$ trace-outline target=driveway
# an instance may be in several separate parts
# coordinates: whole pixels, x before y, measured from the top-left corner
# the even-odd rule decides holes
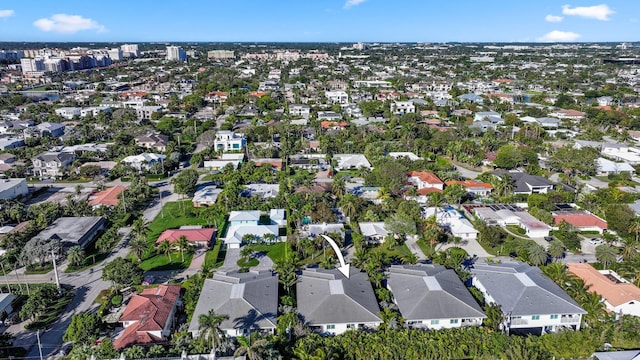
[[[459,247],[463,249],[471,256],[476,256],[479,258],[494,258],[495,256],[490,254],[480,245],[478,241],[473,239],[464,240],[458,245],[451,243],[446,243],[439,246],[437,250],[441,251],[446,249],[450,247]]]

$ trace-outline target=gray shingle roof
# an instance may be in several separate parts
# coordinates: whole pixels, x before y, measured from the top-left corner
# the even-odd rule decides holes
[[[499,264],[489,263],[477,263],[471,270],[474,276],[474,282],[477,281],[482,285],[497,304],[501,305],[503,313],[511,313],[512,316],[521,315],[570,314],[587,314],[581,307],[556,284],[542,273],[540,269],[521,262],[504,262]]]
[[[346,278],[336,269],[327,270],[323,269],[308,269],[303,271],[297,286],[297,295],[298,311],[308,325],[324,324],[359,323],[381,322],[377,314],[380,310],[371,285],[366,274],[351,266],[350,277]]]
[[[453,270],[448,269],[440,265],[427,264],[429,265],[394,265],[389,268],[387,284],[393,294],[402,316],[407,320],[449,319],[462,318],[486,318],[481,308]]]
[[[212,279],[206,279],[189,327],[190,331],[197,332],[199,327],[198,318],[200,314],[206,314],[212,309],[218,314],[227,315],[228,319],[224,320],[220,325],[220,329],[272,329],[276,327],[278,292],[278,278],[270,271],[254,271],[246,273],[232,272],[227,273],[221,272],[215,273]]]

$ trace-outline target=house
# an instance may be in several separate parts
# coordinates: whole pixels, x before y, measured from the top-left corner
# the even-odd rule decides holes
[[[73,153],[59,152],[45,152],[32,159],[33,170],[33,174],[39,178],[53,178],[62,177],[66,168],[75,160],[75,156]]]
[[[310,109],[311,109],[309,105],[301,104],[290,104],[289,107],[289,112],[292,117],[300,117],[304,119],[309,119],[310,115]]]
[[[412,152],[389,152],[385,155],[395,159],[400,159],[405,158],[412,161],[416,161],[423,160],[423,158],[418,156]]]
[[[166,152],[166,148],[170,139],[166,136],[161,134],[149,134],[147,135],[143,135],[139,136],[134,139],[136,145],[141,147],[163,153]]]
[[[468,93],[466,94],[460,95],[456,98],[462,102],[470,102],[475,103],[479,105],[482,105],[484,101],[483,97],[473,93]]]
[[[244,187],[245,189],[241,191],[242,195],[247,197],[251,197],[255,196],[264,199],[272,199],[277,197],[279,193],[280,189],[280,184],[274,184],[252,183],[254,184],[249,184]]]
[[[611,270],[598,270],[587,263],[569,263],[567,266],[569,272],[582,280],[587,288],[589,292],[596,293],[601,296],[609,312],[619,315],[627,315],[640,316],[640,288],[631,283],[621,277],[615,272]]]
[[[159,244],[166,240],[173,244],[178,242],[181,237],[185,237],[187,241],[200,248],[209,248],[215,235],[217,230],[213,228],[203,228],[200,226],[189,226],[187,227],[182,227],[179,229],[170,229],[163,231],[156,241],[156,244]]]
[[[473,122],[477,122],[484,121],[497,125],[504,123],[504,122],[499,113],[493,111],[489,111],[487,112],[478,112],[474,115]]]
[[[0,179],[0,200],[8,200],[18,198],[16,197],[27,195],[29,191],[27,184],[26,179],[17,179]]]
[[[387,277],[387,288],[393,293],[393,301],[397,306],[407,326],[415,328],[435,329],[464,327],[465,326],[480,326],[486,316],[479,305],[454,271],[437,264],[423,264],[419,265],[391,265],[386,273]]]
[[[285,226],[286,226],[286,213],[285,209],[270,209],[269,214],[269,218],[272,225]]]
[[[229,226],[231,227],[239,225],[258,225],[261,216],[261,212],[258,210],[252,210],[248,211],[231,211],[228,218]]]
[[[89,216],[85,217],[61,217],[56,220],[50,225],[34,237],[45,240],[59,240],[62,247],[67,248],[74,246],[79,246],[84,249],[96,239],[100,232],[104,230],[106,226],[106,219],[98,216]]]
[[[383,243],[387,235],[392,234],[387,230],[384,222],[361,222],[358,224],[361,233],[363,234],[366,243]]]
[[[218,188],[214,185],[209,185],[211,186],[206,186],[198,188],[194,194],[192,201],[194,207],[210,206],[215,204],[219,195],[222,191],[222,189]]]
[[[500,327],[508,332],[519,333],[534,333],[541,334],[547,331],[556,331],[568,328],[580,330],[581,319],[587,312],[583,309],[553,281],[544,275],[540,269],[521,262],[513,261],[499,263],[478,262],[471,269],[473,286],[477,288],[483,294],[485,302],[499,305],[504,316],[504,320]]]
[[[175,317],[177,309],[182,305],[180,297],[181,293],[181,285],[159,285],[158,287],[145,289],[139,294],[133,295],[123,312],[119,320],[123,325],[124,329],[120,336],[116,338],[113,344],[116,350],[120,350],[126,347],[136,344],[144,345],[166,341],[169,337],[176,321]]]
[[[53,137],[55,138],[63,136],[65,131],[65,125],[56,123],[44,122],[34,126],[28,128],[24,130],[24,134],[25,138],[36,137]]]
[[[626,145],[617,143],[603,143],[602,146],[601,154],[613,159],[625,162],[631,165],[636,165],[640,164],[640,149],[634,147],[630,147]]]
[[[413,101],[395,101],[390,104],[390,109],[392,113],[398,115],[402,115],[410,113],[415,113],[416,111],[416,107]]]
[[[165,155],[153,153],[142,153],[144,154],[134,155],[128,156],[122,159],[121,162],[139,171],[148,170],[152,166],[157,163],[162,163],[166,159]]]
[[[217,151],[227,152],[228,151],[242,151],[246,147],[247,143],[245,135],[241,133],[235,133],[231,131],[225,130],[221,130],[216,133],[216,138],[214,141],[214,149]]]
[[[428,172],[412,171],[407,173],[408,178],[408,182],[414,185],[419,190],[427,188],[440,190],[440,191],[444,190],[444,182],[437,177],[434,173]]]
[[[348,278],[336,269],[306,269],[300,274],[296,290],[298,311],[304,322],[314,331],[323,334],[337,335],[352,329],[374,329],[382,322],[378,314],[380,310],[372,287],[366,274],[352,267]]]
[[[331,234],[335,233],[340,234],[341,237],[344,237],[345,228],[343,223],[323,223],[319,224],[312,224],[304,225],[303,228],[305,235],[313,238],[321,234]]]
[[[541,126],[546,129],[556,129],[558,128],[560,124],[560,120],[555,118],[545,117],[541,117],[543,118],[536,118],[535,121]]]
[[[327,91],[325,92],[325,96],[331,103],[346,104],[349,102],[349,97],[347,93],[345,91],[341,90],[333,90],[331,91]]]
[[[81,108],[77,107],[64,107],[56,109],[55,110],[55,114],[69,120],[73,119],[75,115],[76,116],[80,117],[81,115]]]
[[[527,236],[535,238],[542,238],[548,236],[551,228],[547,225],[531,215],[523,209],[513,205],[499,204],[494,205],[464,206],[478,218],[485,222],[488,226],[499,226],[516,225],[525,230]]]
[[[227,316],[218,326],[227,336],[233,337],[247,335],[252,332],[274,333],[277,323],[278,301],[278,277],[271,271],[234,272],[216,272],[211,279],[206,279],[203,286],[189,326],[189,330],[195,339],[200,335],[199,315],[208,314],[212,309],[216,314]]]
[[[93,207],[106,206],[114,207],[118,205],[121,195],[127,188],[126,186],[117,185],[98,192],[92,195],[90,200],[88,204]]]
[[[15,296],[13,294],[9,293],[0,293],[0,314],[4,314],[8,315],[12,313],[14,309],[13,310],[12,304],[13,304],[15,300]]]
[[[474,227],[473,224],[460,213],[451,207],[443,208],[438,208],[437,213],[435,207],[430,207],[423,209],[423,217],[427,218],[431,216],[436,216],[436,222],[443,230],[448,231],[455,237],[457,237],[463,240],[476,240],[479,233]]]
[[[319,111],[317,114],[317,120],[322,122],[326,121],[327,122],[333,122],[342,119],[342,114],[331,111]]]
[[[570,110],[561,109],[559,109],[555,111],[548,114],[550,117],[554,117],[559,119],[580,120],[584,119],[584,118],[586,114],[584,112],[568,109]]]
[[[149,106],[137,106],[135,107],[136,115],[138,120],[151,120],[152,116],[154,113],[162,111],[162,106],[157,106],[151,105]]]
[[[580,231],[595,231],[602,233],[607,230],[608,226],[606,221],[590,213],[576,210],[577,211],[563,211],[553,212],[554,223],[558,225],[565,221]]]
[[[253,239],[259,239],[279,242],[283,240],[279,235],[279,225],[259,225],[245,224],[243,225],[229,226],[224,241],[225,246],[230,249],[238,249],[245,241],[245,236],[250,234]]]
[[[635,175],[635,168],[629,164],[625,162],[614,162],[601,157],[597,159],[597,171],[598,175],[603,176],[613,175],[618,174],[625,172],[631,175]]]
[[[25,142],[23,138],[20,138],[9,137],[5,138],[1,138],[0,141],[0,150],[4,150],[17,148],[25,146]]]
[[[364,168],[371,170],[373,168],[368,160],[364,155],[360,154],[334,154],[332,159],[336,162],[335,169],[340,171],[341,170],[359,169]]]
[[[446,186],[450,186],[456,184],[462,185],[466,189],[468,194],[470,194],[475,197],[485,197],[489,195],[493,191],[493,187],[491,184],[476,180],[472,179],[462,181],[456,180],[450,180],[445,182]]]
[[[540,193],[545,194],[548,192],[553,190],[555,184],[546,178],[540,176],[536,176],[521,172],[508,171],[497,171],[493,174],[499,176],[506,175],[510,178],[514,185],[513,194],[525,194]]]

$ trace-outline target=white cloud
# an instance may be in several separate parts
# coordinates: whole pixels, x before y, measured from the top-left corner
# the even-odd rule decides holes
[[[582,35],[572,32],[567,32],[558,30],[554,30],[544,35],[538,39],[538,41],[545,42],[571,42],[577,40]]]
[[[96,30],[100,32],[106,31],[106,28],[102,25],[91,19],[83,17],[79,15],[55,14],[48,18],[42,18],[35,21],[33,25],[43,31],[49,32],[68,33],[73,33],[86,30]]]
[[[354,6],[356,6],[365,2],[367,0],[347,0],[344,5],[343,7],[346,9],[348,9]]]
[[[562,14],[572,16],[577,16],[605,21],[610,20],[609,16],[615,13],[608,5],[604,4],[590,6],[584,7],[586,6],[571,7],[571,5],[562,5]]]
[[[6,9],[8,10],[0,10],[0,18],[6,18],[14,15],[15,14],[14,10]]]
[[[564,19],[564,17],[550,14],[547,14],[545,18],[546,21],[549,22],[555,23],[560,22]]]

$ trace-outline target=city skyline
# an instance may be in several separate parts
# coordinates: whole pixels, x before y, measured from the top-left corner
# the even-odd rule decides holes
[[[612,0],[605,3],[585,1],[569,4],[565,1],[546,0],[527,3],[500,1],[488,3],[471,1],[430,3],[421,1],[403,0],[392,2],[380,0],[340,0],[318,1],[283,0],[275,2],[257,2],[246,0],[227,2],[192,1],[186,6],[175,1],[162,2],[163,7],[149,0],[130,2],[115,1],[106,5],[70,0],[63,3],[42,3],[38,4],[12,3],[0,5],[0,27],[5,41],[82,42],[363,42],[593,42],[634,41],[640,39],[640,29],[636,15],[640,9],[640,3]]]

